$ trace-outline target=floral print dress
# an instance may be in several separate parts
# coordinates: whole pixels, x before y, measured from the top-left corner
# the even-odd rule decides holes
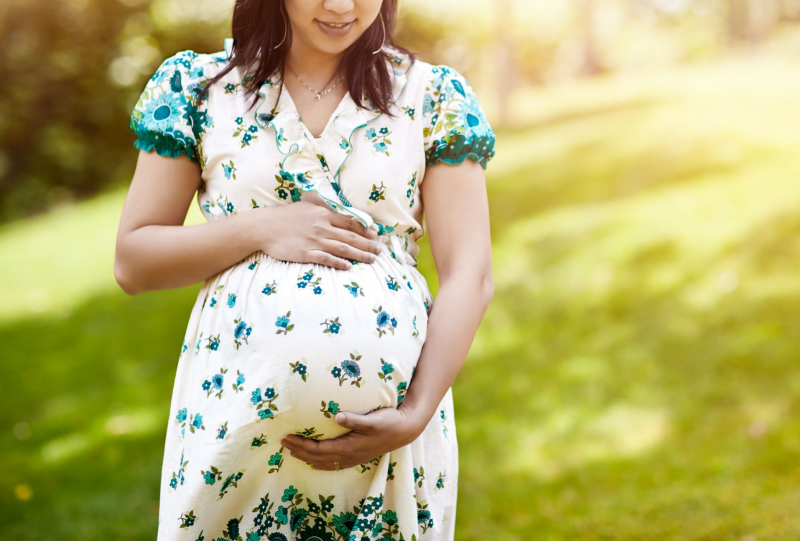
[[[495,136],[467,80],[451,67],[414,60],[387,46],[393,82],[392,117],[355,104],[347,93],[319,137],[314,137],[302,122],[287,90],[279,93],[279,75],[260,84],[258,103],[253,108],[243,92],[252,78],[236,67],[199,99],[199,92],[231,57],[232,41],[228,39],[222,52],[210,54],[182,51],[164,61],[148,82],[130,117],[136,148],[175,158],[184,155],[200,166],[202,181],[196,198],[206,220],[219,220],[251,209],[315,200],[376,230],[385,248],[374,263],[355,263],[350,270],[278,260],[259,250],[205,281],[193,306],[179,356],[166,438],[160,491],[158,541],[258,541],[453,540],[458,482],[458,454],[452,394],[449,389],[423,433],[410,444],[355,467],[334,471],[316,470],[292,455],[279,442],[289,433],[319,440],[339,437],[348,431],[332,419],[338,411],[368,412],[401,403],[411,383],[426,333],[433,298],[417,266],[418,241],[425,233],[419,187],[428,165],[476,160],[484,167],[494,154]]]

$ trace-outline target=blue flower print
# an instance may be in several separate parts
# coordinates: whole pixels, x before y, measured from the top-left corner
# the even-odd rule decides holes
[[[195,433],[196,430],[205,430],[205,425],[204,427],[202,415],[198,413],[194,415],[193,419],[189,427],[191,433]]]
[[[210,380],[204,380],[202,387],[207,393],[207,397],[210,397],[213,393],[217,398],[221,399],[224,392],[224,374],[228,371],[224,366],[220,368],[220,373],[213,375]]]
[[[187,418],[187,408],[184,408],[180,410],[179,409],[176,419],[179,423],[183,423]]]
[[[201,470],[201,473],[206,485],[214,485],[216,481],[222,479],[222,472],[212,465],[208,471]]]
[[[232,385],[233,390],[238,393],[239,391],[243,391],[243,383],[245,382],[245,378],[244,374],[237,369],[237,376],[236,380]]]
[[[398,384],[397,389],[397,403],[400,404],[404,398],[407,390],[407,382],[403,381]]]
[[[353,297],[356,298],[360,295],[365,297],[363,290],[358,283],[353,281],[349,284],[344,284],[344,286]]]
[[[397,320],[388,313],[382,309],[382,306],[378,306],[372,310],[377,314],[376,320],[377,324],[377,337],[381,337],[390,331],[394,335],[395,328],[397,327]]]
[[[326,327],[323,331],[323,333],[331,335],[335,334],[339,334],[341,328],[341,324],[338,317],[331,319],[327,319],[320,324]]]
[[[307,381],[307,366],[300,361],[306,360],[303,357],[301,360],[294,363],[288,363],[292,369],[292,373],[299,373],[303,381]]]
[[[260,389],[254,390],[250,401],[257,412],[257,422],[268,419],[274,419],[275,414],[278,410],[278,406],[274,403],[279,396],[273,387],[271,387],[266,389],[263,397],[261,396]]]
[[[241,315],[234,320],[235,325],[234,332],[234,345],[237,350],[241,347],[243,341],[246,345],[248,342],[248,338],[252,331],[252,326],[247,324],[246,322],[242,320]]]
[[[386,200],[385,193],[386,195],[386,188],[381,180],[380,186],[373,183],[372,185],[372,189],[369,196],[369,200],[366,204],[369,206],[376,202],[383,200]]]
[[[261,292],[266,295],[268,296],[277,293],[277,284],[273,279],[273,281],[270,285],[269,283],[265,285]]]
[[[341,387],[346,380],[351,379],[351,385],[355,385],[360,388],[363,383],[360,368],[357,362],[361,359],[361,355],[355,350],[350,355],[350,359],[343,360],[339,367],[335,367],[332,371],[332,375],[339,380],[339,384]]]
[[[413,330],[412,335],[415,338],[419,336],[419,330],[417,329],[417,325],[416,320],[417,316],[415,314],[412,319]]]
[[[392,379],[391,373],[395,371],[393,365],[387,362],[381,357],[381,370],[378,374],[379,378],[385,381],[388,381]]]
[[[233,161],[234,160],[230,160],[228,164],[221,164],[225,178],[229,180],[233,179],[234,181],[236,178],[236,167]]]
[[[241,137],[241,148],[245,148],[246,146],[250,146],[251,141],[258,139],[258,135],[255,135],[258,130],[257,126],[252,125],[246,126],[242,123],[243,124],[238,124],[233,134],[233,138],[237,138]]]
[[[165,132],[173,130],[175,123],[179,121],[181,117],[181,111],[186,105],[186,98],[181,94],[177,94],[169,92],[163,92],[156,98],[148,102],[144,108],[142,122],[146,129],[159,132]]]
[[[400,286],[398,282],[390,275],[389,274],[386,278],[387,285],[388,289],[395,292],[400,291]]]
[[[414,196],[416,192],[417,180],[417,172],[415,171],[407,183],[408,187],[406,194],[406,198],[408,202],[408,205],[410,208],[414,206],[415,201]]]
[[[371,142],[373,146],[372,151],[373,155],[380,153],[390,157],[391,153],[388,147],[392,144],[389,138],[391,134],[389,128],[385,126],[381,128],[377,134],[374,128],[368,129],[365,133],[365,137],[367,141]]]
[[[229,293],[227,303],[228,308],[233,308],[235,304],[236,298],[236,294],[234,293]]]
[[[220,341],[220,335],[219,333],[215,336],[210,336],[207,338],[208,344],[204,347],[212,351],[217,351],[219,347]]]
[[[321,283],[322,277],[315,277],[313,268],[308,270],[297,278],[297,288],[302,289],[309,288],[313,290],[314,294],[318,295],[322,293]]]
[[[430,94],[426,93],[424,97],[423,108],[423,116],[434,112],[436,105],[435,101]]]
[[[291,311],[288,311],[285,316],[279,316],[277,319],[275,324],[278,328],[275,334],[282,334],[286,335],[294,328],[294,324],[290,324],[289,316],[291,315]]]
[[[220,424],[220,425],[217,430],[217,435],[216,439],[219,440],[224,440],[227,434],[228,426],[227,427],[228,423],[226,420],[224,423]]]
[[[169,483],[170,489],[174,490],[177,489],[179,483],[183,486],[185,479],[184,475],[188,461],[184,461],[184,454],[182,453],[180,460],[180,467],[178,471],[172,473],[172,477]]]

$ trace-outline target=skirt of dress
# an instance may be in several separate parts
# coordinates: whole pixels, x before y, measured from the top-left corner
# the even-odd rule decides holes
[[[349,270],[283,261],[259,251],[205,281],[193,308],[179,358],[166,437],[159,510],[158,541],[258,541],[453,540],[458,480],[458,453],[451,389],[421,435],[412,443],[360,465],[338,471],[315,470],[279,444],[288,433],[316,439],[333,439],[349,431],[332,419],[337,411],[352,411],[364,414],[381,407],[397,407],[410,384],[426,334],[432,298],[424,277],[413,266],[399,263],[386,246],[374,263],[357,263]]]

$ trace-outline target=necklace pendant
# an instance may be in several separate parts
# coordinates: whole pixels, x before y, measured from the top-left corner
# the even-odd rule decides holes
[[[316,99],[319,101],[321,99],[321,95],[320,93],[316,93]]]

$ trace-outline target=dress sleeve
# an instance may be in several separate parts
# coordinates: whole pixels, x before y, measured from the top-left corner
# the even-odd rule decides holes
[[[198,146],[204,130],[211,122],[203,103],[198,102],[199,93],[207,82],[203,77],[203,68],[192,65],[198,54],[190,50],[177,53],[163,62],[149,80],[131,114],[130,127],[137,138],[133,146],[147,152],[154,149],[159,155],[176,158],[184,154],[194,163],[200,163],[200,153]]]
[[[432,68],[423,101],[423,136],[427,166],[434,165],[441,162],[456,165],[468,158],[478,162],[485,170],[489,160],[496,154],[494,149],[496,136],[485,115],[470,84],[463,75],[450,66],[440,65]]]

